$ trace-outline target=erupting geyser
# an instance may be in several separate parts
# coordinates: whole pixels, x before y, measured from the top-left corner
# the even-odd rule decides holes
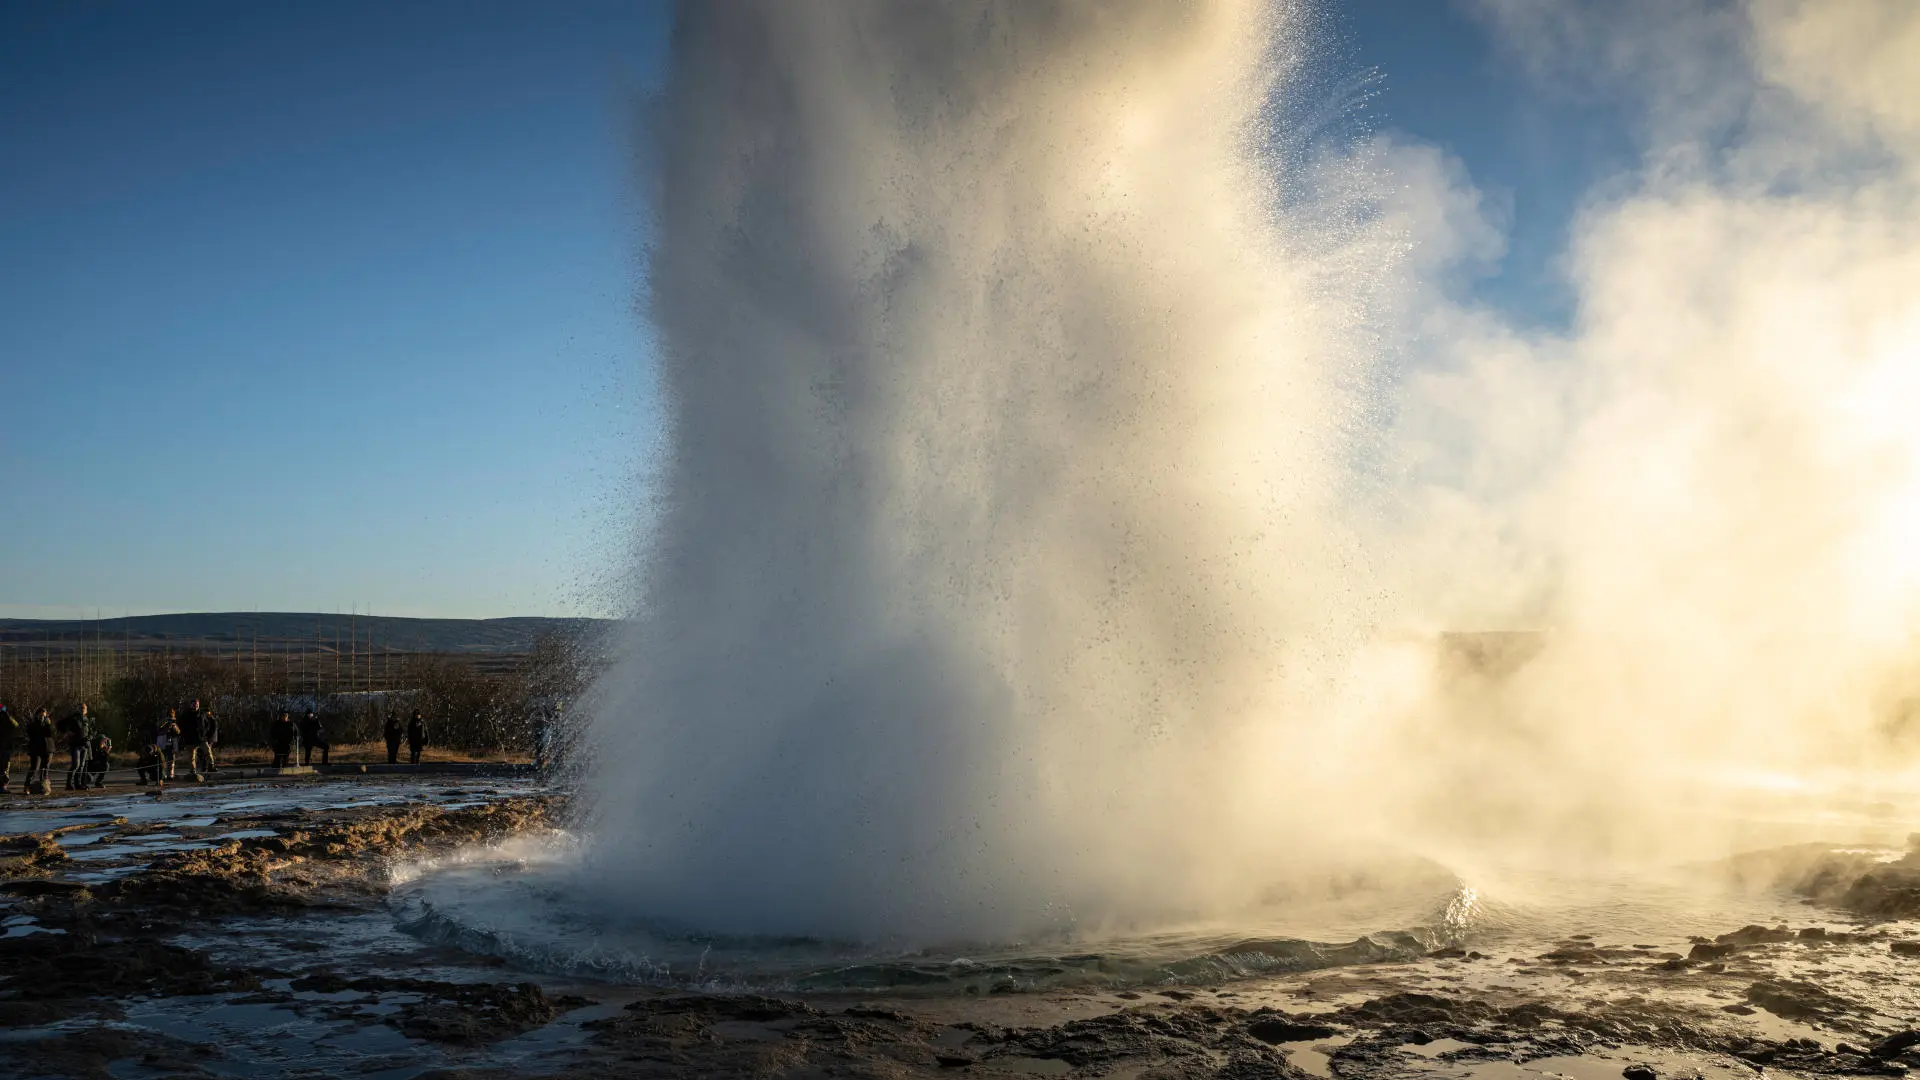
[[[672,424],[638,641],[598,732],[599,861],[634,908],[720,929],[841,934],[1000,935],[1093,915],[1166,910],[1244,883],[1249,843],[1288,846],[1271,803],[1292,800],[1306,770],[1267,751],[1355,640],[1367,581],[1333,515],[1367,362],[1349,346],[1352,297],[1333,303],[1335,262],[1307,190],[1285,214],[1264,113],[1306,57],[1293,14],[1254,2],[1195,7],[1142,0],[1117,4],[693,4],[681,10],[663,125],[652,303]]]
[[[1442,288],[1449,264],[1499,254],[1476,194],[1439,153],[1381,138],[1315,139],[1291,124],[1317,97],[1311,13],[1290,3],[768,3],[686,4],[658,120],[651,306],[668,417],[632,649],[593,701],[589,877],[618,908],[705,931],[931,943],[1155,923],[1271,903],[1326,847],[1386,834],[1463,872],[1496,835],[1641,858],[1725,849],[1759,793],[1837,790],[1896,757],[1920,690],[1920,134],[1920,7],[1897,1],[1634,6],[1618,20],[1575,4],[1481,6],[1539,69],[1628,78],[1648,108],[1648,166],[1578,218],[1568,266],[1579,309],[1565,333],[1518,330]],[[1431,647],[1437,630],[1548,626],[1537,655],[1510,679],[1454,678]]]

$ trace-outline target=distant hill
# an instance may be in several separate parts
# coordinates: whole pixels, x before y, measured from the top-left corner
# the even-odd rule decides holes
[[[330,648],[336,640],[356,639],[365,647],[404,652],[515,654],[528,652],[541,637],[552,632],[581,633],[612,624],[607,620],[535,617],[487,619],[432,619],[320,613],[190,613],[80,620],[0,619],[0,643],[101,640],[127,644],[137,649],[170,642],[186,649],[201,643],[226,647],[256,641],[260,644],[307,642]]]

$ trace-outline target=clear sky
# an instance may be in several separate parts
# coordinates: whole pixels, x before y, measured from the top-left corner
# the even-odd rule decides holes
[[[349,610],[436,616],[603,613],[625,544],[628,482],[658,421],[647,387],[647,334],[634,314],[646,220],[631,181],[635,105],[662,77],[669,15],[662,3],[567,0],[563,2],[81,3],[17,0],[0,6],[0,615],[43,616],[190,610]],[[1581,191],[1631,158],[1621,123],[1590,102],[1545,98],[1501,54],[1470,9],[1440,0],[1354,0],[1336,12],[1350,70],[1379,69],[1369,122],[1452,150],[1482,187],[1511,206],[1510,255],[1482,297],[1525,320],[1563,320],[1568,300],[1550,270]]]

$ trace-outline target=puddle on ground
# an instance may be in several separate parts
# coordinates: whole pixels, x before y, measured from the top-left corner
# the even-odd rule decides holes
[[[82,862],[103,861],[126,857],[150,858],[163,854],[212,848],[216,845],[207,841],[189,841],[177,836],[169,836],[156,839],[141,837],[111,844],[103,844],[78,850],[70,854],[71,860]]]
[[[1347,1045],[1353,1041],[1353,1035],[1341,1035],[1327,1038],[1280,1043],[1276,1046],[1285,1054],[1292,1065],[1316,1077],[1332,1077],[1331,1054],[1339,1048]]]
[[[112,833],[114,827],[109,824],[97,827],[61,833],[55,836],[55,842],[63,848],[75,848],[97,843]]]
[[[1449,1038],[1441,1038],[1422,1044],[1405,1044],[1398,1048],[1403,1052],[1430,1059],[1437,1059],[1447,1054],[1462,1050],[1479,1049],[1473,1044]]]

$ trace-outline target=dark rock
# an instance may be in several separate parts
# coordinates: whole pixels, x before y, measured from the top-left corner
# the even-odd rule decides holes
[[[1881,1060],[1886,1060],[1899,1056],[1910,1048],[1920,1043],[1920,1031],[1906,1030],[1891,1035],[1876,1043],[1869,1052],[1872,1057]]]
[[[1830,1021],[1843,1014],[1853,1011],[1850,1004],[1811,983],[1785,980],[1778,982],[1758,981],[1748,988],[1747,1002],[1785,1019]]]
[[[1718,945],[1748,946],[1753,945],[1778,943],[1792,940],[1795,936],[1786,926],[1771,928],[1756,925],[1749,925],[1738,930],[1718,936],[1713,942]]]
[[[1904,919],[1920,916],[1920,871],[1901,867],[1884,867],[1864,873],[1840,896],[1838,902],[1842,907],[1860,914],[1883,919]]]
[[[1893,954],[1903,956],[1920,956],[1920,941],[1897,941],[1889,943],[1889,949]]]
[[[39,934],[0,940],[0,969],[10,977],[6,985],[10,994],[24,1001],[50,1001],[121,997],[134,995],[165,996],[203,995],[232,990],[255,990],[260,986],[257,974],[247,969],[218,966],[203,952],[159,942],[145,941],[93,940],[79,933]]]
[[[1636,1063],[1626,1066],[1622,1071],[1622,1076],[1627,1080],[1657,1080],[1658,1073],[1650,1066]]]
[[[1337,1035],[1340,1030],[1326,1025],[1298,1021],[1284,1014],[1254,1020],[1248,1027],[1248,1033],[1269,1044],[1275,1044],[1327,1038]]]

